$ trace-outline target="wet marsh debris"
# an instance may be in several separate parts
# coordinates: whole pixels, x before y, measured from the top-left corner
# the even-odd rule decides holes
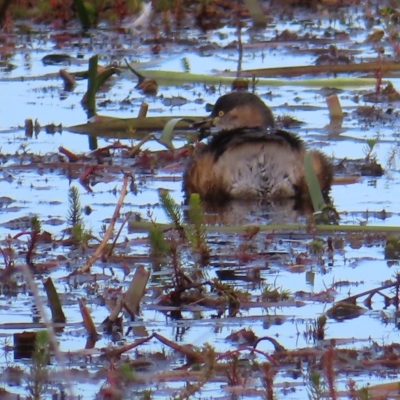
[[[212,380],[226,382],[230,385],[241,384],[244,395],[247,390],[255,390],[261,395],[264,391],[252,386],[252,382],[246,382],[246,370],[251,369],[253,379],[264,380],[264,389],[272,390],[273,375],[285,371],[295,363],[300,369],[303,365],[307,365],[313,369],[317,365],[323,366],[318,379],[312,371],[310,376],[314,387],[323,379],[325,391],[329,389],[331,398],[337,397],[336,388],[336,380],[343,374],[348,374],[350,365],[348,360],[352,359],[352,368],[355,370],[362,365],[375,353],[385,355],[369,361],[369,370],[373,369],[375,365],[389,365],[389,358],[392,358],[391,366],[398,365],[398,360],[393,360],[393,351],[390,346],[382,347],[374,344],[374,351],[363,349],[359,351],[332,347],[325,351],[316,349],[312,347],[294,350],[287,350],[275,339],[268,337],[261,338],[251,347],[239,347],[226,352],[217,352],[210,344],[202,347],[183,345],[168,339],[157,333],[123,346],[116,346],[105,350],[104,354],[116,368],[122,368],[124,361],[120,359],[124,354],[134,349],[144,354],[140,347],[155,339],[175,352],[182,354],[187,360],[185,367],[184,375],[179,376],[179,371],[169,371],[155,372],[152,360],[154,355],[146,351],[145,359],[141,363],[147,365],[147,371],[143,372],[137,371],[133,380],[123,380],[122,390],[126,393],[132,389],[128,383],[143,384],[149,379],[154,382],[188,379],[194,383],[181,389],[182,398],[192,394],[202,388],[204,384]],[[274,352],[259,350],[262,340],[266,340],[273,344]],[[255,355],[267,359],[268,363],[257,361],[249,361],[249,357],[254,359]],[[269,376],[268,383],[265,382],[266,376]],[[132,365],[136,365],[133,359]]]
[[[391,82],[388,82],[385,87],[381,89],[380,79],[378,76],[376,88],[374,92],[370,92],[363,95],[363,100],[367,102],[378,103],[396,102],[400,100],[400,95]]]
[[[11,235],[8,235],[3,239],[1,241],[2,246],[0,246],[0,251],[3,258],[4,267],[7,269],[7,268],[11,268],[14,264],[15,259],[14,258],[13,243],[13,239]],[[8,204],[8,201],[12,199],[10,198],[5,197],[3,198]]]
[[[297,119],[290,115],[281,115],[276,118],[276,122],[278,126],[282,126],[282,128],[286,129],[290,129],[299,128],[302,124],[303,126],[304,122]]]
[[[232,82],[231,89],[233,91],[247,91],[249,88],[249,80],[244,78],[237,78]]]
[[[62,306],[59,295],[55,287],[51,278],[47,278],[43,283],[47,296],[49,305],[52,315],[52,321],[55,323],[66,323],[66,317],[63,311]]]
[[[358,305],[349,303],[344,301],[341,301],[337,303],[327,311],[327,316],[336,320],[341,321],[346,319],[350,319],[357,318],[366,312],[366,310]]]
[[[142,135],[148,133],[153,133],[156,131],[162,131],[167,123],[171,120],[171,117],[149,117],[127,118],[100,118],[97,116],[92,122],[73,126],[66,128],[69,132],[84,134],[90,134],[96,136],[115,137],[116,134],[121,138],[142,138]],[[198,119],[198,117],[192,116],[175,116],[181,120],[176,124],[176,128],[182,131],[187,131],[193,121]]]
[[[74,76],[64,69],[60,69],[59,74],[64,83],[64,90],[67,91],[73,91],[73,90],[76,85],[77,84],[75,79]]]
[[[122,311],[129,316],[131,321],[135,321],[136,318],[140,311],[140,302],[141,302],[146,290],[146,286],[150,276],[150,271],[146,270],[143,265],[138,265],[132,279],[126,292],[124,293],[118,293],[112,309],[108,317],[102,322],[101,326],[107,335],[115,335],[113,334],[123,335],[123,315],[120,315]],[[93,328],[91,323],[90,326],[90,332],[93,337]],[[127,335],[129,334],[129,328]]]
[[[136,86],[136,88],[141,90],[145,95],[149,95],[153,96],[157,95],[158,89],[158,85],[155,79],[149,79],[131,67],[131,66],[127,60],[125,58],[125,62],[128,68],[138,79],[138,83]]]
[[[323,49],[321,54],[319,55],[315,61],[316,66],[317,65],[324,65],[341,64],[349,64],[354,61],[346,54],[345,55],[345,50],[340,50],[334,45],[330,45],[327,50]]]
[[[32,358],[33,353],[35,350],[35,345],[36,339],[38,332],[29,332],[25,331],[20,333],[15,333],[13,336],[13,347],[15,359],[26,358]]]
[[[263,290],[262,296],[262,300],[266,301],[275,302],[286,301],[290,298],[291,294],[290,290],[281,288],[274,287],[271,285],[267,284],[265,288]]]
[[[171,213],[168,225],[157,224],[158,212],[171,206],[155,204],[152,189],[162,186],[177,189],[170,182],[180,179],[184,160],[194,148],[190,145],[174,150],[141,150],[156,130],[161,131],[166,124],[140,116],[141,125],[102,123],[80,127],[92,133],[113,132],[135,140],[133,145],[115,142],[90,153],[81,154],[63,149],[55,157],[31,155],[29,149],[18,149],[24,158],[4,155],[4,177],[14,174],[14,183],[28,179],[28,173],[54,171],[77,181],[87,192],[84,199],[95,197],[92,218],[102,209],[107,214],[107,202],[95,203],[107,190],[118,198],[120,170],[136,171],[126,187],[130,192],[123,205],[140,213],[147,208],[155,213],[145,221],[142,217],[135,221],[128,211],[118,217],[119,226],[103,247],[89,271],[53,280],[58,292],[67,302],[66,314],[77,311],[76,299],[84,297],[88,308],[82,315],[85,334],[90,336],[85,349],[79,348],[67,354],[75,382],[85,381],[99,397],[149,398],[150,381],[154,396],[165,396],[172,389],[177,399],[200,396],[217,386],[220,394],[246,397],[252,395],[270,399],[287,395],[299,398],[306,397],[298,377],[311,382],[310,397],[357,397],[360,393],[351,379],[346,390],[343,384],[352,372],[361,383],[375,374],[393,379],[400,355],[396,345],[382,346],[370,340],[365,348],[362,340],[334,337],[324,314],[310,317],[308,309],[298,307],[341,300],[333,284],[324,290],[318,279],[321,275],[326,285],[331,268],[338,274],[343,264],[354,269],[356,261],[375,257],[378,268],[384,251],[384,266],[396,262],[398,227],[387,226],[399,215],[385,205],[379,211],[342,213],[344,225],[318,225],[310,219],[308,228],[301,216],[293,223],[263,224],[274,211],[250,214],[250,228],[232,219],[224,218],[219,210],[209,210],[195,198]],[[39,269],[37,279],[80,268],[99,247],[87,229],[88,221],[83,225],[80,202],[74,199],[67,225],[79,226],[62,241],[47,237],[47,244],[38,240],[28,259]],[[7,299],[0,308],[11,313],[25,300],[24,307],[31,302],[18,270],[29,254],[27,235],[1,242],[1,294]],[[190,19],[188,11],[199,10],[199,3],[190,5],[183,1],[169,4],[174,8],[156,11],[154,33],[159,37],[158,41],[142,36],[164,56],[171,44],[182,40],[174,30],[174,24],[185,26]],[[348,298],[349,303],[363,301],[366,308],[381,307],[374,297],[383,299],[384,307],[397,308],[398,286],[381,287]],[[346,173],[375,175],[370,171],[364,171],[362,165],[376,162],[376,144],[363,142],[364,158],[359,163],[346,160],[337,167]],[[224,11],[223,24],[245,13],[231,2],[213,1],[212,8]],[[68,375],[48,369],[50,387],[44,388],[45,396],[58,393],[52,382],[64,385]],[[358,313],[340,304],[329,316],[333,318],[357,318]],[[60,331],[59,339],[66,342],[82,335],[82,329],[70,322],[67,333]],[[249,329],[231,332],[239,340],[229,343],[229,351],[220,351],[221,339],[229,340],[231,326],[241,324]],[[309,287],[307,293],[293,292],[289,280],[294,271],[297,286],[304,277]],[[365,117],[374,121],[396,121],[384,107],[378,118],[374,112]],[[379,218],[385,222],[379,226],[358,226],[358,218],[367,219]],[[99,312],[105,303],[110,320],[99,326]],[[291,350],[290,346],[300,346],[303,330],[309,339],[305,347]],[[193,347],[184,343],[196,343],[204,338],[206,328],[208,345]],[[141,284],[130,280],[142,264]],[[382,313],[381,323],[393,323],[386,308]],[[290,332],[289,323],[297,327],[298,343],[289,342],[297,333]],[[14,204],[4,203],[2,210],[5,219]],[[26,136],[34,136],[35,126],[27,122]],[[168,97],[173,101],[182,102],[191,97],[185,93],[183,99]],[[189,41],[189,45],[203,43],[203,37]],[[226,86],[213,83],[214,94]],[[352,291],[364,282],[349,282]],[[253,42],[257,51],[269,45]],[[5,384],[14,383],[9,375],[3,375]],[[168,24],[171,37],[161,37]],[[264,336],[272,326],[277,336]],[[20,322],[34,331],[38,325]],[[120,239],[125,231],[126,223],[130,226],[125,239]],[[149,130],[141,136],[141,130],[146,123]],[[13,195],[14,203],[21,204],[20,197]],[[236,209],[229,208],[224,215],[234,214]],[[164,318],[176,318],[182,321],[166,322]],[[32,234],[27,217],[27,225],[23,230]],[[236,48],[238,43],[221,37]],[[176,127],[187,129],[183,120]],[[130,108],[140,103],[132,98]],[[3,320],[1,329],[11,329]],[[48,266],[43,269],[40,262],[43,258]],[[369,334],[379,338],[379,330]],[[32,387],[40,388],[38,378]],[[346,329],[352,326],[346,322],[341,323]],[[397,386],[390,392],[397,397]],[[131,285],[137,287],[130,297]],[[337,390],[336,381],[340,383],[342,391]],[[218,279],[211,278],[217,270]],[[95,17],[101,18],[105,9]],[[71,247],[70,235],[75,237]]]
[[[360,120],[370,121],[368,122],[378,121],[383,123],[387,122],[391,122],[397,118],[397,112],[394,112],[393,108],[389,107],[389,108],[382,107],[375,105],[371,106],[358,106],[354,112]]]
[[[98,340],[100,336],[98,334],[94,323],[89,311],[86,306],[84,299],[80,298],[82,299],[78,299],[79,308],[82,318],[82,323],[84,327],[86,330],[88,336],[94,341]]]
[[[127,188],[130,177],[129,175],[124,175],[123,182],[120,192],[120,196],[116,205],[112,216],[109,224],[100,244],[96,249],[93,255],[87,260],[85,264],[78,272],[83,273],[88,272],[93,264],[100,258],[103,253],[104,248],[105,248],[108,241],[112,236],[114,227],[116,223],[127,192]]]
[[[196,194],[191,195],[189,199],[187,219],[189,223],[185,224],[181,208],[167,191],[160,190],[159,196],[160,203],[169,220],[178,234],[181,240],[186,242],[189,246],[199,257],[200,264],[204,266],[208,264],[210,255],[210,250],[207,243],[206,229],[200,196]],[[166,250],[167,248],[161,235],[156,233],[156,228],[153,228],[150,238],[152,239],[153,250],[153,254],[158,254],[161,249]],[[171,245],[175,246],[174,239]]]
[[[337,121],[343,121],[344,116],[343,113],[341,105],[338,97],[336,93],[326,97],[326,101],[328,106],[329,114],[331,123]]]
[[[394,236],[388,236],[387,239],[385,247],[385,259],[396,259],[394,260],[400,259],[400,240],[398,237]]]
[[[377,142],[374,138],[370,141],[367,141],[363,149],[365,155],[365,159],[357,160],[341,159],[334,167],[335,174],[340,174],[339,177],[344,174],[350,177],[355,175],[377,177],[384,175],[384,170],[382,166],[376,159],[376,154],[374,151],[374,147]]]
[[[399,300],[399,275],[396,273],[396,280],[387,282],[380,286],[354,295],[341,300],[328,310],[326,314],[329,318],[333,318],[339,320],[357,318],[366,312],[367,310],[357,305],[357,300],[362,297],[366,297],[364,303],[368,308],[372,308],[372,299],[376,294],[384,298],[385,306],[386,308],[390,305],[395,305],[396,309],[398,308]],[[385,295],[382,291],[387,289],[394,289],[395,293],[394,296]]]
[[[98,63],[98,55],[94,55],[89,59],[88,76],[88,81],[87,90],[82,99],[81,102],[84,105],[88,112],[88,117],[90,118],[96,114],[96,94],[103,84],[114,74],[119,73],[119,70],[113,67],[108,68],[99,70]]]
[[[150,230],[149,235],[151,247],[151,252],[158,260],[162,257],[166,265],[162,266],[157,262],[158,268],[172,267],[173,273],[172,288],[159,300],[159,305],[176,307],[180,309],[171,310],[171,318],[182,319],[181,308],[184,304],[194,303],[208,307],[222,308],[225,304],[229,309],[230,315],[234,315],[240,304],[236,291],[231,287],[216,280],[212,281],[204,280],[202,271],[190,274],[182,269],[182,252],[185,248],[185,242],[200,257],[197,261],[201,267],[208,265],[210,254],[206,240],[205,229],[202,220],[202,212],[199,199],[194,195],[189,204],[189,216],[193,225],[186,225],[183,220],[183,216],[179,207],[167,192],[160,192],[160,201],[164,210],[172,224],[172,229],[163,232],[154,225]],[[213,296],[208,296],[205,291],[206,286],[210,287],[212,292],[216,292],[218,299]]]
[[[30,231],[26,231],[20,232],[13,237],[16,239],[23,236],[28,236],[27,249],[25,257],[26,264],[30,267],[33,272],[37,272],[37,268],[38,266],[34,263],[33,258],[35,254],[38,243],[42,240],[46,240],[47,235],[43,236],[42,233],[42,226],[41,222],[37,216],[30,217]]]
[[[74,58],[70,55],[68,54],[55,53],[51,54],[48,54],[42,58],[42,63],[45,65],[71,65],[72,61]]]
[[[270,374],[274,375],[292,368],[293,363],[302,367],[305,365],[312,366],[316,363],[331,362],[331,366],[327,365],[327,371],[323,374],[330,374],[329,369],[336,369],[336,377],[332,375],[330,384],[334,389],[334,381],[344,374],[348,373],[349,363],[342,360],[348,360],[349,349],[334,349],[334,356],[329,355],[325,352],[312,347],[290,351],[282,346],[276,339],[269,337],[260,338],[273,344],[274,352],[265,351],[260,340],[249,333],[237,333],[238,341],[234,349],[227,352],[219,352],[213,349],[208,352],[205,348],[187,346],[156,333],[139,340],[129,342],[122,346],[111,346],[104,350],[104,354],[116,368],[122,368],[122,364],[126,362],[122,357],[133,349],[140,353],[146,366],[146,372],[136,371],[134,379],[125,379],[121,389],[124,393],[129,393],[133,389],[131,385],[143,384],[150,379],[155,382],[163,381],[170,382],[177,378],[178,371],[171,370],[155,371],[152,354],[143,345],[151,340],[158,340],[173,351],[183,355],[186,361],[185,379],[182,375],[181,380],[189,379],[194,381],[189,387],[182,386],[182,394],[192,393],[202,389],[207,382],[215,381],[233,384],[238,382],[242,384],[242,391],[249,390],[257,390],[258,395],[262,393],[258,383],[252,384],[251,381],[246,381],[246,373],[249,369],[249,356],[267,358],[269,363],[273,366],[273,372],[265,370],[265,365],[259,361],[250,361],[252,376],[256,381],[268,379],[267,387],[273,387]],[[214,290],[235,308],[237,301],[228,287],[223,287],[215,282]],[[361,366],[363,359],[359,360],[365,350],[361,349],[352,356]],[[200,304],[211,306],[206,300],[207,292],[203,291]],[[243,344],[242,339],[247,340],[247,345],[255,347],[242,348]],[[192,298],[188,297],[191,305],[196,297],[192,294]],[[389,354],[380,363],[389,362]],[[325,357],[333,357],[333,361],[323,361]],[[256,234],[247,234],[249,239]],[[192,286],[191,290],[196,290],[196,286]],[[185,303],[174,303],[180,306]],[[191,287],[188,280],[186,286]],[[369,359],[370,355],[363,356]],[[316,331],[316,335],[322,335]],[[375,368],[371,365],[371,369]]]
[[[303,334],[308,341],[312,341],[315,343],[319,341],[321,341],[325,339],[325,335],[327,328],[327,323],[328,319],[326,315],[321,315],[313,320],[310,324],[307,325],[307,329],[305,330]]]

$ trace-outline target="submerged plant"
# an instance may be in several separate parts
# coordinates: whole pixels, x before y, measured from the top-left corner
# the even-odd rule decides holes
[[[71,230],[71,238],[74,245],[79,246],[83,248],[87,246],[89,241],[92,237],[92,235],[90,231],[85,229],[84,225],[82,223],[78,223],[73,226]]]
[[[50,344],[47,331],[38,331],[36,335],[35,342],[34,351],[32,355],[32,364],[30,368],[30,373],[27,382],[27,391],[33,399],[37,400],[41,399],[43,395],[46,391],[48,386],[49,373],[48,366],[50,354]]]
[[[200,196],[197,194],[191,194],[189,201],[189,220],[192,225],[185,227],[185,231],[186,237],[190,246],[201,256],[202,265],[207,264],[210,256],[210,250],[206,241],[207,237],[206,231],[206,227],[204,223],[204,216],[203,209],[201,203]]]
[[[265,400],[272,400],[276,399],[275,395],[274,394],[274,382],[275,372],[271,364],[269,363],[262,363],[261,367],[263,374],[262,378],[263,386],[265,390],[265,395],[263,396]]]
[[[72,226],[82,223],[83,218],[82,217],[82,209],[81,205],[79,192],[77,188],[75,186],[71,186],[68,192],[69,209],[68,207],[67,222]]]
[[[31,218],[31,229],[30,236],[28,242],[28,250],[26,256],[26,262],[29,267],[33,269],[35,268],[35,266],[32,260],[39,238],[39,234],[40,234],[42,228],[41,223],[37,216],[35,216]]]
[[[149,400],[153,399],[153,397],[152,390],[143,390],[143,393],[142,391],[139,398],[138,396],[138,400]]]
[[[16,252],[14,248],[12,239],[9,235],[5,240],[6,246],[4,247],[0,247],[0,253],[2,256],[5,268],[2,272],[1,276],[2,278],[0,281],[0,294],[2,291],[2,285],[11,283],[8,279],[3,279],[10,277],[14,271],[16,260]],[[13,283],[17,286],[16,282]]]
[[[365,155],[365,161],[368,163],[376,161],[377,156],[376,152],[374,152],[375,145],[378,143],[378,138],[370,138],[366,140],[366,145],[364,145],[363,150],[363,151]]]
[[[326,325],[327,319],[326,315],[321,315],[321,316],[315,319],[312,324],[312,328],[311,332],[314,340],[323,340],[325,336]]]
[[[202,206],[199,194],[191,194],[189,201],[189,209],[188,213],[190,224],[184,224],[181,208],[167,191],[161,190],[159,196],[161,205],[171,223],[173,224],[175,229],[179,232],[181,239],[186,240],[190,247],[201,256],[201,264],[204,265],[208,263],[210,252],[206,239],[207,238]],[[159,253],[161,242],[160,243],[161,237],[159,232],[152,228],[152,232],[150,234],[150,239],[154,247],[155,253]]]
[[[263,300],[273,302],[283,301],[284,300],[288,300],[290,296],[291,292],[289,290],[281,289],[274,287],[271,285],[266,285],[266,286],[263,291],[262,296]]]
[[[399,259],[400,257],[400,240],[398,237],[392,236],[388,236],[387,239],[385,247],[385,259]]]
[[[159,228],[159,227],[155,226],[149,229],[149,234],[148,238],[149,238],[151,250],[151,256],[156,258],[165,256],[169,253],[170,248],[167,242],[164,237],[163,231]]]
[[[159,190],[159,199],[162,207],[171,223],[175,225],[174,228],[182,232],[183,230],[182,222],[183,220],[181,210],[179,205],[175,202],[173,198],[168,191],[164,190]]]
[[[307,390],[308,394],[310,400],[321,400],[326,398],[325,396],[326,384],[321,374],[317,371],[311,371],[308,376]]]
[[[212,283],[214,288],[217,292],[219,296],[223,297],[228,304],[229,310],[229,315],[232,316],[236,315],[237,310],[239,310],[240,306],[240,301],[238,295],[240,290],[235,289],[231,286],[223,283],[217,279],[214,279]]]
[[[235,386],[242,385],[243,383],[241,371],[239,371],[240,364],[240,360],[239,355],[235,353],[231,355],[227,365],[226,372],[228,384],[228,386]]]
[[[205,344],[205,345],[200,352],[202,361],[204,359],[204,364],[197,382],[187,384],[185,388],[181,389],[172,399],[177,400],[191,399],[199,396],[194,396],[202,389],[204,385],[208,383],[213,376],[217,362],[217,355],[214,347],[210,346],[209,344]]]
[[[69,206],[67,217],[67,221],[71,226],[71,240],[74,245],[83,247],[87,246],[88,242],[92,237],[92,235],[90,231],[86,229],[83,223],[82,209],[81,205],[79,192],[76,187],[72,186],[69,190],[68,194]]]
[[[321,256],[324,252],[324,243],[322,239],[318,238],[316,238],[309,243],[308,246],[310,253],[316,255]]]
[[[350,400],[371,400],[374,398],[370,392],[368,386],[365,386],[359,389],[353,379],[349,379],[347,383],[348,397]]]

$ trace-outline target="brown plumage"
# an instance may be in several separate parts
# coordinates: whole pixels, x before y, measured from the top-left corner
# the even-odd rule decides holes
[[[295,134],[281,130],[267,128],[274,126],[274,119],[271,111],[256,95],[246,92],[234,92],[223,96],[218,99],[210,116],[202,122],[213,120],[217,127],[223,130],[212,137],[208,144],[196,153],[186,169],[184,176],[183,188],[188,196],[193,193],[198,193],[204,200],[217,201],[234,198],[265,198],[270,199],[300,197],[308,196],[308,189],[305,178],[304,165],[304,158],[306,151],[303,141]],[[314,168],[324,195],[329,192],[332,181],[332,170],[329,162],[323,154],[315,149],[311,151]]]

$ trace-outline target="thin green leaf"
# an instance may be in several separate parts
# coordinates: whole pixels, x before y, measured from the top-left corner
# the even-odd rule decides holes
[[[169,120],[164,127],[163,131],[159,140],[159,142],[165,145],[168,149],[173,150],[174,148],[172,141],[174,128],[175,128],[176,124],[181,121],[190,122],[195,122],[192,120],[190,120],[186,118],[174,118],[170,120]]]
[[[146,78],[145,76],[141,74],[133,68],[132,67],[126,58],[124,60],[128,69],[135,75],[138,79],[139,84],[143,82]]]
[[[47,278],[44,282],[44,285],[48,300],[48,302],[52,315],[52,322],[66,323],[66,318],[62,308],[62,305],[58,294],[51,278]]]
[[[261,79],[263,75],[269,77],[281,75],[279,71],[283,70],[287,75],[291,75],[285,69],[286,67],[273,68],[247,71],[243,76],[252,78],[254,76],[260,79],[257,80],[257,87],[262,86],[275,87],[288,86],[313,87],[321,87],[326,86],[334,88],[340,88],[351,87],[358,88],[362,86],[375,86],[376,82],[376,78],[361,78],[353,77],[306,79],[300,79],[296,80],[290,79]],[[138,64],[136,68],[145,73],[147,78],[157,80],[159,85],[175,85],[183,82],[186,84],[190,82],[195,83],[222,84],[231,84],[237,78],[235,73],[226,73],[219,75],[186,73],[184,72],[140,69],[141,68]],[[294,76],[307,74],[307,68],[313,66],[308,66],[299,72],[294,71]]]
[[[87,96],[87,106],[89,118],[96,114],[96,102],[95,98],[96,92],[97,68],[98,62],[98,55],[93,55],[89,60],[89,67],[88,71],[89,73],[88,77]]]
[[[366,142],[370,150],[374,150],[373,149],[377,143],[378,142],[378,138],[368,138],[367,137]]]
[[[308,186],[311,199],[313,206],[315,212],[322,210],[326,205],[322,193],[318,179],[314,169],[312,159],[312,155],[310,152],[306,152],[304,163],[306,181]]]
[[[376,225],[325,225],[315,225],[315,230],[318,232],[371,232],[400,233],[400,226]],[[259,231],[276,232],[296,232],[300,234],[307,231],[308,226],[305,224],[287,224],[284,223],[280,224],[258,225]],[[133,221],[133,220],[128,223],[129,229],[133,232],[148,232],[150,228],[155,226],[163,230],[175,228],[174,224],[163,224],[144,221]],[[218,225],[214,226],[206,225],[206,232],[232,234],[244,233],[250,227],[247,225]]]
[[[95,94],[98,91],[108,78],[114,74],[119,72],[119,70],[115,68],[108,68],[99,75],[97,77],[95,83]]]

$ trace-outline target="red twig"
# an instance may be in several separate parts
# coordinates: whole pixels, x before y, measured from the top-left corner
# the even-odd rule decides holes
[[[324,358],[325,362],[324,365],[325,373],[328,385],[329,394],[329,398],[333,400],[336,400],[337,398],[336,390],[335,385],[335,381],[334,360],[334,348],[330,347],[328,350],[325,354]]]
[[[95,172],[98,168],[98,166],[89,166],[83,173],[80,177],[79,180],[84,183],[85,182],[86,182],[89,176]]]
[[[78,161],[81,158],[65,148],[61,146],[60,148],[59,146],[59,152],[62,154],[66,155],[69,160],[69,162],[73,163]]]

